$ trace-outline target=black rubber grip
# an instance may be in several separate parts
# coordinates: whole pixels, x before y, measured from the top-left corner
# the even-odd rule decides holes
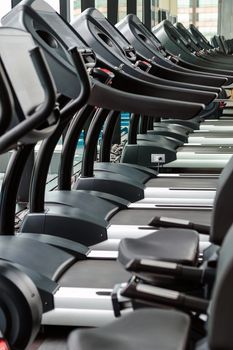
[[[182,294],[180,298],[181,302],[181,306],[183,305],[186,309],[195,311],[203,313],[206,313],[209,306],[209,301],[204,299],[200,298],[193,297]]]
[[[204,107],[204,105],[198,103],[184,102],[173,100],[130,93],[118,90],[105,85],[95,80],[94,79],[91,95],[88,101],[90,105],[111,110],[125,111],[135,113],[140,113],[144,115],[148,115],[161,117],[165,117],[168,115],[173,118],[176,117],[184,119],[188,119],[198,114]]]
[[[200,233],[209,235],[210,233],[210,226],[201,224],[198,224],[184,220],[180,219],[170,218],[164,218],[155,216],[148,224],[149,226],[158,227],[168,227],[181,228],[192,229],[197,231]]]

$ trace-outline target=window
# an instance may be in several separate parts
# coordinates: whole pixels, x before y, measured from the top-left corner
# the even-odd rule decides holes
[[[81,0],[71,0],[70,3],[70,13],[71,21],[73,21],[75,17],[77,17],[81,12]]]
[[[217,33],[218,11],[218,0],[196,0],[190,1],[182,0],[178,0],[177,4],[178,6],[178,21],[182,23],[188,27],[190,23],[193,23],[208,39],[212,36]]]
[[[191,3],[189,1],[185,0],[178,0],[178,4],[176,4],[180,7],[181,7],[185,8],[183,7],[190,8],[188,7],[192,6],[192,0]]]
[[[217,7],[218,5],[218,0],[201,0],[197,1],[197,7]]]
[[[11,9],[11,0],[3,0],[5,1],[1,1],[0,4],[0,18],[1,18],[8,13]]]
[[[151,5],[151,26],[153,27],[158,24],[158,16],[159,4],[158,0],[152,0]]]
[[[119,0],[118,7],[118,21],[119,21],[125,17],[127,13],[127,4],[126,0]]]
[[[107,0],[96,0],[95,2],[95,6],[106,18],[107,16]]]
[[[143,7],[142,0],[138,0],[137,3],[137,16],[142,22],[143,17],[142,19]]]

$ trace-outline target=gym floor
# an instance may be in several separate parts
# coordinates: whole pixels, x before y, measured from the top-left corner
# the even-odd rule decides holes
[[[41,331],[29,349],[30,350],[55,350],[53,349],[60,350],[67,350],[67,343],[66,343],[68,335],[69,335],[73,328],[71,327],[59,327],[55,326],[53,327],[43,327],[42,326]]]

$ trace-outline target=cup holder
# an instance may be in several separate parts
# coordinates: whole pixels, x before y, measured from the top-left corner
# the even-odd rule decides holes
[[[113,47],[112,41],[110,40],[108,36],[103,33],[98,33],[98,35],[101,39],[102,40],[110,47]]]
[[[49,33],[45,31],[41,30],[37,30],[36,32],[47,45],[54,49],[58,49],[59,45],[56,39]]]
[[[144,34],[138,33],[137,32],[138,37],[145,42],[148,42],[148,38],[147,40],[146,36],[142,35]]]

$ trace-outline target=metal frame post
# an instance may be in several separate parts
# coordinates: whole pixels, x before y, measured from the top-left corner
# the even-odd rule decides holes
[[[60,3],[60,13],[63,18],[67,21],[70,22],[70,17],[71,19],[70,12],[70,0],[61,0]]]
[[[143,22],[148,29],[151,30],[151,0],[143,0]]]
[[[82,12],[88,8],[93,7],[95,7],[95,1],[93,0],[81,0],[81,10]]]
[[[115,1],[109,0],[107,0],[107,17],[111,24],[115,25],[117,23],[118,19],[118,0],[113,0]]]
[[[137,1],[135,0],[127,0],[127,14],[135,14],[136,16],[137,8]]]

